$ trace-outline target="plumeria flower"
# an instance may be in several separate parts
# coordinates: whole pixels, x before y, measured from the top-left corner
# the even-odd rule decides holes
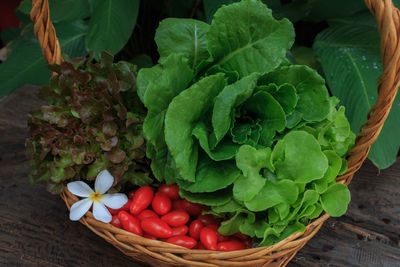
[[[70,210],[70,220],[75,221],[79,220],[90,208],[93,203],[93,214],[95,219],[103,222],[108,223],[112,220],[112,216],[106,207],[106,206],[113,209],[118,209],[127,203],[128,199],[126,195],[121,193],[109,194],[105,194],[111,187],[114,181],[113,176],[106,170],[102,170],[97,176],[95,182],[95,192],[83,181],[76,181],[68,183],[67,186],[68,190],[73,194],[80,197],[84,197],[85,198],[73,204]]]

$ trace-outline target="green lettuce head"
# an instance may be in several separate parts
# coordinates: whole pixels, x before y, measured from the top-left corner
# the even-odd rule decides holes
[[[285,57],[294,40],[293,26],[287,19],[279,20],[274,19],[269,9],[258,0],[247,0],[219,8],[210,26],[197,20],[181,19],[167,19],[161,22],[155,37],[160,55],[159,64],[151,68],[143,69],[137,74],[138,95],[148,110],[143,126],[144,135],[147,141],[147,156],[152,159],[151,168],[156,178],[167,183],[178,183],[181,196],[191,201],[211,206],[213,215],[232,217],[227,221],[223,222],[219,230],[222,234],[232,234],[239,231],[261,240],[261,245],[272,244],[297,231],[303,231],[309,219],[318,217],[323,210],[334,216],[340,216],[345,212],[350,196],[347,186],[335,183],[335,177],[346,170],[344,156],[355,140],[342,106],[337,110],[338,99],[329,96],[324,79],[315,71],[305,66],[291,65]]]

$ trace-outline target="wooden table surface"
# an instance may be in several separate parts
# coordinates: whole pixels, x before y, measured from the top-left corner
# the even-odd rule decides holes
[[[30,169],[25,153],[24,143],[27,136],[26,115],[29,111],[39,108],[40,103],[35,96],[36,88],[31,86],[25,86],[6,98],[0,99],[0,266],[147,266],[130,259],[79,223],[70,221],[66,207],[60,197],[48,193],[43,186],[31,186],[26,179]],[[331,218],[326,222],[321,230],[294,258],[288,266],[383,266],[400,266],[400,160],[388,169],[379,172],[368,160],[358,173],[350,186],[352,201],[346,214],[340,218]]]

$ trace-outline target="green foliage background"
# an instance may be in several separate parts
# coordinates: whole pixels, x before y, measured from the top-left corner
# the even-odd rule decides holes
[[[366,114],[376,100],[377,81],[382,70],[380,59],[378,31],[373,17],[368,11],[363,1],[349,0],[326,1],[322,0],[294,0],[290,1],[272,0],[263,0],[273,11],[273,15],[278,18],[287,17],[295,24],[296,36],[296,43],[288,56],[291,60],[314,68],[324,75],[331,93],[338,97],[346,108],[346,115],[349,119],[353,131],[358,132],[359,127],[366,119]],[[85,56],[92,50],[97,59],[103,49],[115,53],[117,59],[129,60],[139,66],[148,67],[158,60],[154,38],[155,30],[161,20],[167,17],[192,17],[210,23],[214,13],[221,5],[238,1],[231,0],[149,0],[145,1],[135,0],[49,0],[50,12],[61,46],[64,58],[71,57]],[[4,30],[1,34],[2,43],[7,44],[7,59],[0,64],[0,97],[5,96],[25,84],[44,85],[50,77],[38,43],[33,34],[33,27],[28,15],[32,5],[29,0],[24,0],[16,12],[21,24],[19,28]],[[378,140],[372,147],[369,157],[378,168],[387,168],[396,160],[400,143],[400,106],[397,98]],[[394,0],[395,5],[399,5],[400,1]]]

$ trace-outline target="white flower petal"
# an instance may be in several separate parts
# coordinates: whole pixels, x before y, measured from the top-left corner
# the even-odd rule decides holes
[[[114,179],[112,175],[106,170],[103,170],[98,174],[96,179],[95,182],[95,190],[101,194],[103,194],[108,191],[111,187],[114,181]]]
[[[92,202],[89,198],[85,198],[75,203],[71,206],[70,213],[69,218],[70,216],[70,220],[75,221],[79,220],[86,212],[90,209]]]
[[[67,187],[68,189],[71,193],[80,197],[89,197],[89,194],[94,193],[94,192],[85,182],[81,181],[75,181],[67,184]]]
[[[125,205],[127,203],[128,199],[126,195],[122,193],[117,193],[113,194],[105,194],[101,200],[101,203],[110,208],[114,209],[118,209]]]
[[[95,219],[101,221],[105,223],[107,223],[111,222],[112,218],[112,216],[105,206],[101,203],[97,202],[94,202],[93,207],[93,214]]]

